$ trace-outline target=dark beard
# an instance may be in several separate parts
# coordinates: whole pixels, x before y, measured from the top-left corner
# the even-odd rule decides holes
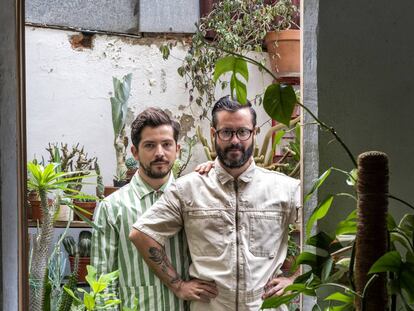
[[[225,166],[229,168],[239,168],[241,167],[249,160],[253,153],[253,141],[252,144],[246,149],[244,148],[242,144],[238,143],[239,144],[232,144],[227,147],[223,149],[219,147],[217,143],[217,139],[215,139],[215,147],[217,154],[218,157],[221,163]],[[238,159],[231,159],[228,155],[229,151],[230,153],[230,149],[235,149],[240,150],[242,154],[240,158]]]
[[[168,175],[172,169],[173,163],[169,164],[168,169],[165,171],[157,171],[153,170],[151,165],[161,161],[152,161],[149,166],[146,166],[142,164],[140,164],[140,169],[144,169],[142,170],[146,173],[144,174],[150,178],[157,179],[161,179]]]

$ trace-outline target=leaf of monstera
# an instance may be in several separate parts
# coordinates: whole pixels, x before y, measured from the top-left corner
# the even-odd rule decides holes
[[[402,264],[402,260],[400,254],[396,251],[392,251],[387,253],[382,256],[373,264],[368,273],[370,274],[375,273],[386,272],[388,271],[397,273],[400,271]]]
[[[213,79],[216,82],[222,75],[231,71],[232,75],[230,81],[230,86],[232,97],[234,97],[234,93],[236,93],[237,101],[243,104],[247,104],[247,91],[246,84],[237,76],[240,76],[244,78],[247,83],[249,78],[249,74],[247,66],[247,63],[244,59],[233,56],[227,56],[218,60],[215,65],[215,69]]]
[[[268,86],[265,92],[263,99],[263,106],[267,114],[273,119],[289,127],[290,120],[297,100],[295,92],[291,85],[283,85],[276,83]]]

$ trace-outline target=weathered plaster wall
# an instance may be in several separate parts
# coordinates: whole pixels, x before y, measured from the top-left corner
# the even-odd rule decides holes
[[[414,27],[412,16],[414,4],[411,0],[401,0],[397,4],[384,0],[373,0],[362,2],[356,0],[344,1],[319,1],[319,17],[317,50],[318,110],[320,118],[327,121],[336,128],[355,155],[368,150],[382,150],[390,156],[390,193],[414,203],[413,191],[414,183],[414,163],[412,159],[414,148],[412,136],[414,132],[414,93],[412,73],[414,69],[414,45],[408,30]],[[336,143],[326,144],[330,138],[321,135],[319,147],[321,172],[333,165],[348,170],[352,168],[351,163],[340,149]],[[331,215],[320,225],[324,228],[333,229],[339,216],[351,211],[352,201],[339,201]],[[332,178],[329,183],[331,187],[330,192],[344,187],[343,179]],[[390,200],[390,209],[393,214],[400,214],[404,212],[402,205]]]
[[[70,145],[79,142],[91,156],[97,156],[101,167],[105,184],[111,184],[115,169],[115,154],[113,146],[113,133],[111,117],[111,108],[109,99],[112,89],[112,76],[120,77],[131,72],[133,75],[129,114],[127,118],[128,126],[140,111],[150,106],[158,106],[169,111],[178,119],[186,121],[181,126],[187,130],[184,134],[190,137],[194,134],[194,128],[199,122],[200,113],[196,107],[188,108],[188,94],[185,88],[185,81],[176,74],[188,46],[184,43],[179,43],[173,49],[168,61],[163,60],[158,49],[163,40],[152,38],[135,39],[117,36],[95,35],[92,39],[92,48],[73,48],[70,37],[79,33],[43,28],[26,27],[27,95],[27,123],[28,159],[46,154],[44,149],[48,142],[66,142]],[[271,80],[256,71],[252,71],[248,91],[252,99],[256,93],[260,93]],[[195,164],[206,160],[202,148],[198,146],[189,169],[193,168]],[[258,107],[258,125],[268,120],[262,108]],[[208,121],[201,122],[206,135],[208,132]],[[259,138],[264,135],[265,125]],[[228,94],[227,90],[221,94]]]

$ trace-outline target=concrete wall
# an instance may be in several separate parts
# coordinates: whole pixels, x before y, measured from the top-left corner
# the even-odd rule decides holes
[[[414,23],[411,17],[414,7],[414,2],[407,0],[398,1],[398,5],[385,0],[376,1],[372,0],[362,3],[356,0],[342,1],[319,1],[319,28],[317,48],[318,111],[321,119],[325,120],[335,127],[355,155],[368,150],[378,150],[386,152],[390,159],[390,193],[400,197],[413,203],[414,171],[414,163],[412,157],[414,150],[412,135],[414,131],[414,93],[412,73],[414,69],[414,45],[408,30],[413,29]],[[321,172],[332,165],[348,170],[352,168],[351,163],[340,149],[337,143],[327,144],[330,138],[322,135],[319,146]],[[339,201],[332,216],[322,223],[323,228],[334,228],[337,217],[351,211],[352,201]],[[394,201],[390,201],[390,211],[395,215],[401,215],[406,209]],[[333,179],[331,185],[333,190],[343,188],[343,179]]]
[[[45,148],[49,142],[65,142],[70,145],[78,143],[84,146],[89,155],[98,157],[106,186],[110,185],[115,171],[115,152],[113,146],[113,131],[111,117],[111,108],[109,98],[113,89],[112,76],[120,77],[130,72],[133,74],[129,116],[127,117],[128,133],[130,124],[138,113],[149,106],[158,106],[167,110],[181,122],[184,136],[192,137],[195,127],[199,122],[200,111],[194,105],[189,108],[188,95],[184,80],[176,73],[185,55],[188,45],[178,42],[167,62],[163,60],[158,49],[164,39],[146,38],[129,38],[117,36],[95,35],[92,41],[92,48],[73,48],[70,37],[79,33],[43,28],[26,27],[27,97],[27,152],[29,160],[35,157],[46,156]],[[256,71],[252,71],[248,91],[251,97],[262,92],[264,87],[270,83],[270,79]],[[206,160],[200,144],[188,169],[193,169],[195,164]],[[258,125],[268,120],[262,107],[258,107]],[[207,137],[209,129],[208,121],[204,120],[201,124]],[[228,90],[222,91],[218,88],[217,97],[228,94]],[[263,127],[260,137],[265,135],[267,124]]]

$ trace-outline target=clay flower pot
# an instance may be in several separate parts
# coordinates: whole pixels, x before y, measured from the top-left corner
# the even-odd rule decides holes
[[[78,274],[78,282],[86,282],[85,279],[85,278],[87,274],[87,270],[86,266],[89,265],[90,265],[90,257],[79,257]],[[73,272],[75,257],[73,256],[69,256],[69,259],[71,272]]]
[[[87,218],[91,220],[93,219],[94,209],[95,211],[96,205],[96,201],[87,202],[75,201],[74,200],[74,205],[79,207],[87,211],[92,214],[88,214],[80,210],[77,210],[77,213],[78,212]],[[82,220],[75,212],[74,220]]]
[[[269,56],[273,72],[279,77],[300,77],[300,30],[294,29],[290,29],[286,30],[268,32],[265,38],[265,42]]]

